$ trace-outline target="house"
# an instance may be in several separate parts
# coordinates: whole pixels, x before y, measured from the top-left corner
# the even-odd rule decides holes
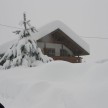
[[[79,56],[89,55],[90,53],[89,49],[89,45],[84,41],[68,27],[66,25],[59,21],[55,21],[51,23],[50,23],[39,29],[39,31],[36,36],[33,36],[36,38],[38,46],[40,47],[44,54],[45,54],[51,57],[55,60],[61,60],[68,61],[74,63],[80,63],[82,61],[82,57]]]
[[[38,45],[41,49],[44,54],[49,56],[53,58],[55,60],[61,60],[68,61],[74,63],[80,63],[82,59],[83,58],[79,56],[83,56],[91,54],[90,53],[89,49],[89,45],[84,41],[68,27],[66,25],[59,21],[55,21],[53,22],[48,24],[40,28],[37,33],[33,34],[33,39],[34,37],[36,41],[37,39],[37,43]],[[2,45],[0,48],[0,54],[2,54],[6,51],[8,46],[12,44],[14,42],[8,42],[7,45]]]

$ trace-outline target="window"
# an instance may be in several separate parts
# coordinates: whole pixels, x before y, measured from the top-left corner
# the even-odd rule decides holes
[[[69,56],[69,53],[66,51],[68,50],[62,49],[60,51],[60,56]]]
[[[53,48],[46,48],[46,55],[51,56],[55,56],[55,49]]]

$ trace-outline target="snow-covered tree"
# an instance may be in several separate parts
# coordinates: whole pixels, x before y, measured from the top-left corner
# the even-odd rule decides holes
[[[1,66],[0,67],[2,67],[2,69],[8,69],[12,67],[20,66],[22,65],[30,67],[35,66],[39,63],[47,63],[53,60],[52,58],[48,57],[48,56],[43,54],[41,50],[37,45],[37,41],[32,38],[32,35],[37,32],[35,28],[36,27],[32,27],[29,22],[31,21],[26,21],[26,17],[24,12],[24,20],[22,24],[24,25],[24,29],[22,30],[18,30],[13,33],[15,33],[19,35],[19,39],[14,43],[13,44],[5,53],[4,55],[0,60],[0,65],[3,65]]]

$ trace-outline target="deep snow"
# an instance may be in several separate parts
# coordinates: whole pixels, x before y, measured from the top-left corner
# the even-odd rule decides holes
[[[88,63],[74,64],[62,61],[54,61],[50,63],[40,65],[40,66],[30,68],[20,67],[14,68],[7,70],[0,70],[0,102],[7,108],[108,108],[107,99],[108,101],[108,61],[106,60],[105,62],[93,63]]]

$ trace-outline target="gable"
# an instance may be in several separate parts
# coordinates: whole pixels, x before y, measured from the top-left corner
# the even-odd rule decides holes
[[[81,55],[79,56],[84,55],[88,55],[89,53],[81,47],[73,40],[68,36],[61,30],[60,29],[56,29],[56,30],[52,32],[38,40],[38,42],[53,43],[63,44],[64,45],[72,51],[75,56]]]
[[[86,55],[90,54],[90,49],[88,44],[83,40],[75,33],[68,27],[66,25],[59,21],[55,21],[53,22],[48,24],[44,26],[37,31],[40,31],[35,34],[34,35],[33,37],[37,40],[44,39],[42,38],[46,39],[43,37],[49,36],[51,34],[52,35],[54,33],[60,34],[67,40],[67,44],[69,41],[69,45],[67,46],[71,46],[71,48],[75,49],[79,51],[80,51],[80,55]]]

